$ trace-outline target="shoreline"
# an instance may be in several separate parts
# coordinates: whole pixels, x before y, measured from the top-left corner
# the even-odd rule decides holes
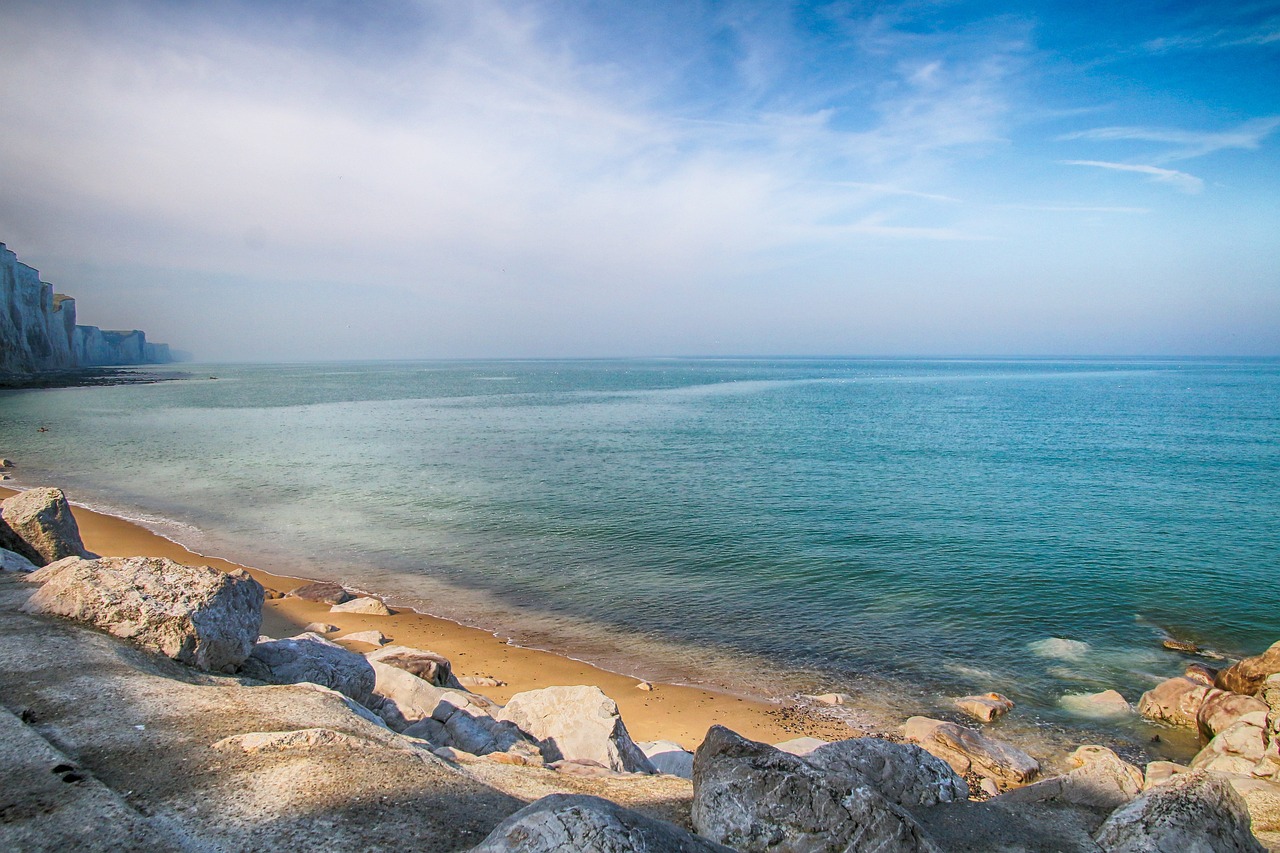
[[[494,678],[505,683],[498,686],[472,686],[467,688],[503,704],[517,693],[549,686],[583,684],[597,686],[616,702],[631,736],[637,741],[669,740],[694,750],[712,725],[723,725],[751,739],[774,743],[806,735],[832,741],[864,733],[840,720],[822,718],[795,704],[773,703],[699,687],[655,682],[649,692],[639,688],[642,680],[555,652],[515,645],[488,631],[406,608],[395,608],[392,616],[372,616],[329,612],[329,606],[284,596],[264,602],[262,633],[275,637],[293,636],[310,622],[323,622],[340,627],[325,637],[362,654],[376,646],[342,640],[346,634],[377,629],[392,641],[387,645],[403,645],[434,651],[450,659],[456,675]],[[274,573],[219,557],[201,554],[134,521],[74,504],[73,509],[86,548],[103,556],[159,556],[192,565],[209,565],[224,571],[244,569],[268,589],[284,593],[311,581]],[[0,498],[5,498],[21,490],[0,485]]]

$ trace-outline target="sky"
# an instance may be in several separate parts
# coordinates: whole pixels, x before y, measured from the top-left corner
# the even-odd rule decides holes
[[[139,329],[207,360],[282,361],[365,358],[812,355],[1280,355],[1280,2],[699,2],[695,0],[375,0],[371,2],[2,0],[0,21],[0,240],[78,304],[80,323]]]

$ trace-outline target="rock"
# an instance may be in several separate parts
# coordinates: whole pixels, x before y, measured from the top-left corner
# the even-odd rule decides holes
[[[1038,776],[1040,766],[1036,760],[1009,744],[985,736],[974,730],[954,724],[923,717],[911,717],[903,727],[906,738],[917,743],[925,750],[947,762],[957,774],[963,776],[973,772],[994,778],[1003,789],[1026,783]]]
[[[1220,671],[1201,663],[1193,663],[1188,665],[1184,673],[1184,677],[1208,686],[1212,687]]]
[[[33,550],[39,559],[34,559],[27,550],[0,543],[4,547],[17,552],[42,565],[70,556],[89,558],[97,556],[87,551],[82,543],[78,527],[64,493],[55,487],[25,491],[0,502],[0,517],[5,525]]]
[[[761,743],[750,741],[721,726],[712,726],[694,758],[692,822],[699,835],[742,851],[937,851],[911,816],[886,800],[860,775],[822,770],[800,758]]]
[[[546,764],[550,769],[563,774],[591,778],[611,778],[625,776],[624,772],[613,769],[591,759],[560,759]]]
[[[865,737],[834,742],[820,747],[804,758],[808,763],[825,771],[860,776],[868,782],[888,801],[908,809],[933,806],[942,803],[965,802],[969,795],[968,785],[947,763],[913,744],[904,744],[873,737]]]
[[[988,799],[993,798],[999,795],[1000,791],[999,787],[995,780],[986,776],[980,778],[979,789]]]
[[[385,604],[378,599],[370,597],[359,597],[343,603],[335,604],[330,608],[330,612],[366,615],[387,616],[393,615],[393,611],[387,608]]]
[[[421,721],[429,718],[440,724],[439,728],[426,724],[414,728],[414,736],[425,736],[435,744],[450,746],[478,755],[505,751],[525,738],[514,724],[495,719],[491,714],[500,708],[485,697],[459,690],[437,687],[403,670],[375,660],[369,660],[376,677],[374,689],[375,697],[369,704],[394,730],[407,732]]]
[[[246,753],[275,752],[312,748],[317,746],[330,745],[373,746],[373,742],[346,734],[329,728],[311,728],[299,730],[276,732],[254,732],[223,738],[212,745],[213,749],[242,751]]]
[[[1263,853],[1264,849],[1253,836],[1246,804],[1224,779],[1201,771],[1178,775],[1167,783],[1151,789],[1127,805],[1115,811],[1097,832],[1095,839],[1105,853],[1173,853]]]
[[[1184,726],[1195,726],[1198,712],[1205,699],[1210,687],[1196,680],[1186,677],[1176,677],[1168,679],[1142,695],[1139,701],[1138,708],[1140,714],[1148,719]]]
[[[29,582],[42,584],[46,582],[60,571],[68,566],[86,561],[82,558],[72,556],[50,563],[25,576],[23,579]]]
[[[1245,658],[1221,672],[1215,681],[1215,687],[1235,693],[1250,695],[1257,694],[1269,675],[1280,672],[1280,642],[1276,642],[1260,655]]]
[[[1273,674],[1267,678],[1259,695],[1269,708],[1264,734],[1264,755],[1252,773],[1256,776],[1280,781],[1280,674]]]
[[[370,659],[401,669],[432,684],[442,687],[461,688],[463,683],[453,677],[450,660],[442,655],[433,652],[402,646],[390,646],[367,654]]]
[[[339,638],[345,641],[352,641],[381,647],[390,642],[380,631],[373,630],[349,633]]]
[[[1257,698],[1218,690],[1210,690],[1197,713],[1197,723],[1202,738],[1209,740],[1227,728],[1244,715],[1259,712],[1265,713],[1269,710],[1266,703]]]
[[[32,573],[36,571],[38,567],[27,558],[18,553],[6,549],[0,548],[0,571],[11,571],[28,573]]]
[[[264,598],[267,600],[277,600],[285,598],[285,594],[277,590],[270,588],[264,588]]]
[[[1156,786],[1167,783],[1176,775],[1189,772],[1189,767],[1169,761],[1153,761],[1146,765],[1144,777],[1144,790],[1148,790]]]
[[[1261,779],[1250,776],[1232,774],[1224,777],[1236,792],[1244,801],[1250,815],[1253,832],[1280,832],[1280,785],[1273,781]]]
[[[8,459],[4,458],[0,458],[0,469],[8,469],[14,467],[15,463]]]
[[[1072,713],[1093,718],[1111,718],[1132,715],[1135,711],[1119,692],[1111,689],[1092,694],[1070,694],[1062,696],[1059,701],[1059,705]]]
[[[804,736],[773,745],[778,749],[804,758],[820,747],[827,745],[830,741]]]
[[[1166,637],[1162,642],[1163,648],[1185,654],[1198,654],[1200,650],[1196,643],[1171,637]]]
[[[443,724],[430,717],[426,717],[405,727],[402,733],[407,736],[426,740],[438,745],[445,743],[448,739],[447,731]]]
[[[654,773],[654,767],[628,734],[615,702],[595,686],[551,687],[515,694],[498,715],[498,719],[510,721],[538,742],[546,759],[551,762],[561,758],[579,758],[595,760],[614,770],[629,772]]]
[[[654,690],[654,687],[652,683],[645,681],[640,681],[636,686],[636,688],[642,691],[646,692],[650,692]]]
[[[180,662],[206,671],[232,672],[248,657],[260,629],[263,598],[262,586],[242,569],[226,574],[206,566],[188,567],[164,558],[132,557],[110,557],[91,560],[71,559],[50,576],[22,608],[27,612],[57,615],[89,623],[116,636],[128,639]]]
[[[658,773],[672,775],[691,780],[694,754],[686,750],[678,744],[670,741],[639,742],[637,745],[643,752]]]
[[[368,704],[375,682],[373,668],[363,656],[348,650],[314,633],[305,633],[291,638],[258,642],[240,670],[243,675],[272,684],[289,684],[308,682],[330,688],[362,704]]]
[[[320,622],[313,622],[306,625],[303,629],[302,633],[308,633],[323,634],[332,633],[340,630],[338,626]]]
[[[457,676],[456,680],[458,684],[464,687],[495,687],[506,686],[506,682],[491,676]]]
[[[956,707],[966,714],[982,722],[990,722],[1012,710],[1015,706],[1014,702],[1001,694],[992,692],[985,694],[962,697],[955,700]]]
[[[1071,761],[1078,767],[1066,774],[1037,782],[1011,791],[1001,796],[1001,803],[1028,803],[1052,800],[1111,811],[1132,801],[1144,790],[1144,774],[1136,767],[1125,762],[1110,749],[1100,746],[1082,746],[1072,754]]]
[[[827,693],[818,695],[806,695],[806,698],[810,699],[822,704],[837,706],[848,704],[852,700],[848,694],[838,693]]]
[[[1266,713],[1254,712],[1241,716],[1215,736],[1209,742],[1192,760],[1190,768],[1225,773],[1252,774],[1257,764],[1262,760],[1265,748]]]
[[[710,853],[729,849],[689,834],[680,827],[645,816],[598,797],[583,795],[553,794],[537,800],[504,820],[471,853],[552,853],[563,851],[580,851],[584,853],[622,853],[629,850],[638,853]]]
[[[351,594],[339,584],[330,582],[316,582],[303,585],[292,590],[286,595],[315,603],[335,605],[351,600]]]

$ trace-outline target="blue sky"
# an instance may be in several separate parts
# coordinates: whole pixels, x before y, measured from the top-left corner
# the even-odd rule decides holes
[[[0,7],[0,239],[78,301],[82,322],[138,327],[209,359],[746,354],[1280,354],[1280,3],[1117,3],[1096,11],[1075,3],[424,2],[9,2]]]

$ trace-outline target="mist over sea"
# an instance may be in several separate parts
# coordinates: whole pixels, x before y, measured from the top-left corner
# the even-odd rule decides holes
[[[768,360],[507,361],[195,366],[196,379],[151,385],[4,393],[0,398],[0,446],[22,486],[59,485],[80,503],[132,517],[196,550],[291,574],[337,580],[540,647],[564,651],[631,673],[775,696],[798,691],[845,691],[912,712],[945,705],[945,697],[995,689],[1016,699],[1026,719],[1071,723],[1060,696],[1116,688],[1130,700],[1193,660],[1160,647],[1166,633],[1229,656],[1258,652],[1280,637],[1280,360],[987,360],[772,359]]]

